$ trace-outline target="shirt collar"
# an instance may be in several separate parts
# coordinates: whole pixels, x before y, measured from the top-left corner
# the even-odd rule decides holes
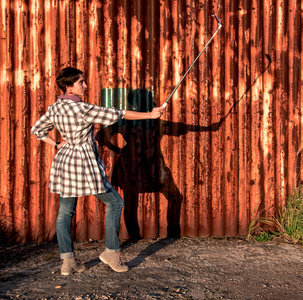
[[[59,99],[63,99],[72,100],[76,102],[83,102],[81,98],[79,96],[75,95],[61,95],[57,98]]]

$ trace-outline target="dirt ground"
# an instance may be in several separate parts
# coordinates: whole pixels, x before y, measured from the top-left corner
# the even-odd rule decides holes
[[[263,243],[241,239],[189,238],[176,239],[143,240],[136,243],[127,242],[123,243],[123,259],[131,269],[127,273],[116,273],[99,261],[98,256],[104,248],[104,241],[80,242],[75,243],[76,253],[79,259],[86,264],[87,269],[84,273],[65,276],[60,275],[60,264],[58,246],[54,243],[6,246],[0,247],[0,299],[153,299],[303,299],[303,247],[275,241]]]

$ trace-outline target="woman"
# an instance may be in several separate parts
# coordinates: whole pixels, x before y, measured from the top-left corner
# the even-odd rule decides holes
[[[77,198],[86,195],[94,195],[106,205],[105,232],[105,238],[106,250],[98,256],[105,264],[109,264],[112,269],[117,272],[124,272],[129,269],[121,260],[120,251],[119,228],[123,201],[117,191],[113,188],[106,175],[105,166],[100,157],[94,136],[94,124],[111,125],[124,118],[128,120],[153,119],[159,118],[165,112],[163,107],[154,108],[152,112],[146,113],[102,107],[83,102],[80,97],[84,96],[87,87],[83,72],[77,69],[69,67],[60,71],[56,80],[57,84],[64,94],[58,98],[57,102],[49,106],[47,112],[36,122],[31,131],[37,138],[59,150],[55,156],[51,167],[49,185],[51,192],[59,194],[60,202],[59,211],[56,224],[56,230],[60,253],[60,258],[64,260],[61,270],[61,275],[69,275],[75,272],[83,272],[86,268],[76,261],[73,244],[71,237],[71,222],[76,210]],[[60,143],[53,140],[48,134],[54,127],[59,131],[64,141]]]

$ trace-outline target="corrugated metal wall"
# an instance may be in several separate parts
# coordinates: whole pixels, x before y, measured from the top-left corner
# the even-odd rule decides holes
[[[303,61],[302,57],[303,37],[303,5],[301,0],[237,0],[159,0],[79,1],[55,0],[2,0],[0,32],[1,143],[1,195],[1,228],[11,233],[16,232],[20,241],[42,241],[53,239],[59,197],[48,193],[48,179],[51,162],[56,151],[30,134],[30,128],[55,100],[60,91],[55,86],[56,73],[62,68],[71,65],[84,70],[89,87],[86,101],[97,104],[145,111],[164,102],[187,69],[217,29],[217,23],[211,16],[214,12],[221,18],[223,26],[175,94],[167,107],[167,112],[159,121],[121,122],[109,128],[96,127],[96,136],[109,174],[118,190],[125,199],[125,206],[121,229],[121,238],[137,237],[154,238],[168,234],[231,236],[247,233],[250,221],[264,208],[268,217],[283,205],[284,199],[281,189],[288,194],[302,179],[302,158],[296,154],[302,142],[302,129]],[[76,239],[100,239],[104,237],[104,206],[92,197],[80,198],[74,225]],[[52,137],[59,139],[53,131]]]

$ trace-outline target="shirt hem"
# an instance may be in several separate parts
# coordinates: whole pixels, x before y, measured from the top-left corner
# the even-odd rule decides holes
[[[104,188],[104,190],[98,191],[95,193],[88,193],[72,194],[62,194],[62,193],[58,191],[54,191],[50,189],[50,191],[51,193],[60,195],[62,198],[77,197],[92,196],[100,194],[106,193],[112,189],[112,186],[108,188]]]

